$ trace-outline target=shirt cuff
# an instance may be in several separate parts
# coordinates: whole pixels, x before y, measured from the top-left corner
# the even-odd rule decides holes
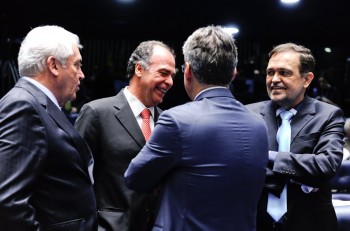
[[[278,153],[279,152],[273,151],[269,151],[269,161],[274,162]]]
[[[318,191],[318,188],[310,187],[312,186],[301,185],[301,188],[304,193],[309,194],[309,193]]]

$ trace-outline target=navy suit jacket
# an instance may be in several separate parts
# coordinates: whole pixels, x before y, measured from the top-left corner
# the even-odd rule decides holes
[[[160,198],[156,220],[153,230],[182,231],[202,230],[209,231],[227,231],[231,230],[250,231],[255,230],[255,220],[257,203],[261,193],[265,176],[268,154],[267,128],[263,120],[248,110],[232,96],[231,92],[225,88],[214,88],[203,92],[192,102],[164,111],[159,118],[150,139],[138,155],[131,163],[125,174],[126,185],[137,191],[144,192],[151,191],[161,185]]]
[[[145,139],[133,113],[126,99],[122,89],[116,96],[95,100],[84,105],[76,122],[75,126],[78,131],[85,139],[91,148],[95,161],[95,166],[94,171],[96,199],[98,208],[99,230],[118,231],[144,231],[146,230],[155,205],[155,201],[156,197],[152,194],[138,193],[126,187],[123,177],[126,169],[131,161],[145,144]],[[155,108],[154,120],[156,121],[161,111],[159,108]]]
[[[64,114],[44,93],[31,83],[23,79],[19,79],[18,83],[0,100],[0,229],[23,231],[21,230],[92,231],[97,229],[97,216],[95,199],[91,180],[88,169],[92,162],[92,156],[88,147],[84,141],[79,135]]]
[[[332,205],[330,180],[335,174],[342,161],[343,133],[344,119],[343,112],[338,108],[334,106],[314,99],[307,96],[302,103],[296,114],[291,121],[291,139],[290,152],[282,152],[278,153],[274,163],[269,163],[263,195],[260,202],[259,211],[259,218],[264,219],[269,219],[266,212],[267,194],[269,192],[279,195],[286,182],[297,182],[309,186],[318,188],[318,191],[307,194],[301,190],[301,185],[296,183],[288,184],[288,211],[286,215],[287,219],[288,230],[331,230],[336,230],[336,216]],[[278,145],[276,140],[276,136],[279,125],[276,115],[276,105],[271,101],[265,101],[248,105],[246,106],[261,116],[265,121],[268,127],[269,133],[269,150],[274,151],[278,151]]]

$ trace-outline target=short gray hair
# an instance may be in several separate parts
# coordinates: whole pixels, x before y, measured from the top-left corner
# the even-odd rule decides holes
[[[73,45],[75,45],[80,49],[83,47],[80,43],[79,38],[77,35],[70,32],[59,26],[53,25],[47,25],[45,26],[40,26],[33,29],[29,32],[22,42],[21,45],[18,56],[18,60],[19,76],[25,76],[32,77],[39,73],[43,71],[48,57],[53,56],[64,66],[66,65],[67,58],[73,54]]]
[[[134,50],[129,59],[128,62],[126,74],[126,78],[129,79],[134,75],[135,71],[135,66],[136,64],[140,64],[145,70],[148,70],[150,65],[150,60],[153,54],[153,50],[155,46],[160,46],[166,48],[174,57],[175,59],[175,54],[174,50],[164,43],[160,41],[152,40],[148,41],[145,41],[140,43],[136,49]]]

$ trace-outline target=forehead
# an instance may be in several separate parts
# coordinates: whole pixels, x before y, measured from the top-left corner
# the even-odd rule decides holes
[[[155,63],[160,64],[165,63],[176,66],[175,65],[175,59],[171,52],[167,49],[161,46],[156,45],[153,49],[153,51],[152,55],[150,59],[151,63]]]
[[[290,69],[299,68],[300,61],[300,57],[298,53],[293,51],[284,51],[275,54],[271,57],[268,64],[268,68],[286,68]]]

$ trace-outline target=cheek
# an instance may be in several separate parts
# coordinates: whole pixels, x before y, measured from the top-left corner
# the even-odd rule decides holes
[[[295,97],[301,94],[302,94],[303,89],[302,85],[301,85],[291,84],[293,85],[288,85],[287,92],[287,93],[289,96],[293,96]]]
[[[71,74],[72,78],[71,76],[72,80],[72,82],[77,83],[78,83],[79,79],[79,73],[76,71],[72,71],[72,76]]]

